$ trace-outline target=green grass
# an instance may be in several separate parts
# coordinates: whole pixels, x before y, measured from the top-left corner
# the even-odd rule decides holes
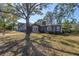
[[[79,45],[79,41],[75,41],[75,39],[73,40],[67,40],[69,39],[65,40],[73,44],[74,43],[78,45]]]
[[[79,36],[75,36],[75,35],[63,36],[63,35],[54,35],[54,34],[33,34],[33,35],[31,35],[33,37],[34,36],[35,39],[38,39],[41,44],[40,39],[39,38],[43,38],[44,41],[43,41],[43,44],[50,45],[52,48],[50,48],[50,50],[47,50],[49,52],[53,53],[53,49],[52,48],[54,48],[54,49],[62,50],[62,51],[57,51],[57,50],[55,50],[57,52],[55,53],[56,55],[78,55],[79,52]],[[66,52],[63,52],[63,51],[66,51]],[[49,55],[52,55],[52,54],[49,54]],[[52,50],[51,52],[50,50]],[[49,48],[49,47],[46,47]],[[69,53],[68,53],[69,52]]]
[[[40,33],[32,33],[30,37],[31,38],[33,44],[35,44],[35,46],[39,47],[37,49],[41,50],[41,52],[43,52],[44,54],[46,54],[46,55],[59,55],[59,56],[64,55],[65,57],[66,55],[79,55],[79,35],[76,36],[76,35],[63,36],[63,35],[54,35],[54,34],[42,34],[42,33],[41,34]],[[6,33],[6,35],[5,35],[5,39],[3,39],[4,41],[8,41],[8,38],[10,40],[14,39],[14,40],[21,40],[24,39],[25,35],[24,33],[20,33],[20,32],[9,32],[9,33]],[[1,38],[1,37],[0,37]],[[10,38],[10,39],[9,38]]]

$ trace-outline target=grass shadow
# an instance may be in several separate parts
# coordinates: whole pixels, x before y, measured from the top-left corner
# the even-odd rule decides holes
[[[12,49],[16,46],[18,46],[18,44],[23,40],[15,40],[13,41],[14,40],[7,42],[0,46],[0,55],[1,55],[6,53]],[[17,48],[16,47],[16,49],[17,49]]]
[[[71,43],[75,43],[75,44],[79,45],[79,41],[71,40],[65,40]]]
[[[35,47],[32,43],[31,41],[30,45],[31,43],[32,51],[31,50],[32,54],[29,56],[45,56],[45,54],[43,53]],[[26,56],[26,52],[24,51],[28,48],[25,46],[21,49],[22,55],[22,56]],[[34,42],[35,42],[35,41],[34,40]]]
[[[53,50],[62,52],[75,55],[79,56],[79,53],[74,52],[66,51],[62,49],[58,49],[51,46],[51,44],[48,44],[51,42],[47,42],[44,38],[45,37],[41,38],[40,43],[36,42],[38,41],[32,41],[35,42],[40,45],[44,47],[46,47],[50,49],[54,49]],[[61,41],[62,44],[74,47],[74,46],[70,44],[67,42],[65,42]],[[36,40],[37,40],[37,39],[36,38]],[[38,38],[38,40],[39,40],[39,39]],[[72,42],[73,42],[73,41],[72,40]]]

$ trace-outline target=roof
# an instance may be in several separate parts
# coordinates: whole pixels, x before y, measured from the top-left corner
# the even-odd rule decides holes
[[[17,24],[27,24],[25,23],[17,22],[19,23]],[[31,22],[30,25],[32,25]]]

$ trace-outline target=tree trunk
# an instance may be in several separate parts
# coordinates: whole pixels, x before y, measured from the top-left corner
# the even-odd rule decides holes
[[[3,19],[4,24],[3,25],[3,36],[5,35],[6,27],[5,29],[6,24],[5,23],[5,19]]]
[[[32,53],[31,43],[30,38],[30,27],[29,20],[29,16],[27,16],[26,21],[26,31],[25,42],[24,53],[23,52],[24,56],[30,56]]]
[[[5,34],[5,27],[3,30],[3,37]]]
[[[25,56],[30,56],[32,53],[31,43],[30,38],[30,34],[26,34],[25,41],[26,41],[25,46]]]
[[[11,29],[11,31],[14,31],[14,25],[15,27],[14,23],[15,23],[14,19],[10,19],[12,20]]]

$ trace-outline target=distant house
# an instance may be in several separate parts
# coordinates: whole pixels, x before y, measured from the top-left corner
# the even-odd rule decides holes
[[[34,33],[45,33],[52,32],[57,33],[61,33],[62,31],[61,25],[54,25],[53,23],[53,25],[49,23],[46,22],[48,21],[43,21],[39,22],[34,22],[36,23],[29,25],[31,26],[31,30],[30,31]],[[18,31],[24,32],[26,28],[26,24],[24,23],[18,23]]]

